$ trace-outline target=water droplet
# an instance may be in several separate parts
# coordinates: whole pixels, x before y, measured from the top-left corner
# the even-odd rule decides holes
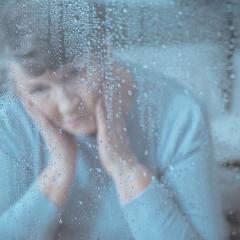
[[[77,15],[75,15],[74,18],[75,21],[79,21],[80,19],[81,18]]]
[[[171,171],[175,170],[174,169],[174,168],[171,164],[169,167],[170,172]]]
[[[128,90],[128,95],[131,96],[132,96],[132,91],[130,90]]]
[[[185,89],[184,92],[186,95],[189,95],[189,93],[188,89]]]

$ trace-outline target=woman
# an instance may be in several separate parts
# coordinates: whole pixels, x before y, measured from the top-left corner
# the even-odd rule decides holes
[[[8,44],[6,60],[9,64],[9,71],[12,76],[9,92],[2,97],[1,117],[0,152],[1,165],[0,172],[1,193],[0,198],[0,226],[2,239],[188,239],[224,239],[225,230],[211,184],[212,167],[208,127],[201,108],[195,100],[174,82],[166,81],[150,72],[141,70],[136,66],[127,68],[113,61],[107,52],[106,43],[102,37],[101,11],[89,3],[81,1],[61,1],[54,3],[45,0],[29,2],[24,0],[20,3],[13,1],[6,5],[2,13],[2,27]]]

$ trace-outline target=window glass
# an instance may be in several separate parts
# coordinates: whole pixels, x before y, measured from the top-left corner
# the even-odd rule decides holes
[[[0,234],[3,239],[120,239],[144,240],[149,239],[204,239],[208,240],[236,239],[240,237],[239,170],[240,162],[239,142],[240,138],[239,119],[240,100],[239,93],[239,65],[240,61],[239,40],[240,27],[239,23],[240,3],[235,0],[218,1],[214,0],[128,0],[2,0],[0,4]]]

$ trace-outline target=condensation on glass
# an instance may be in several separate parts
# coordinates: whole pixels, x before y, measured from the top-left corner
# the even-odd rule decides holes
[[[148,239],[204,239],[208,240],[239,239],[239,190],[240,186],[239,163],[240,155],[238,146],[240,137],[239,120],[240,99],[239,94],[239,19],[240,3],[236,0],[214,1],[202,0],[195,1],[187,0],[83,0],[4,0],[0,4],[0,158],[0,239],[127,239],[143,240]]]

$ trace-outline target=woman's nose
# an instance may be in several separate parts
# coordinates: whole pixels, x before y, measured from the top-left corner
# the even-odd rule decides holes
[[[77,108],[79,103],[79,99],[72,93],[68,90],[67,90],[62,86],[58,88],[55,93],[56,100],[59,110],[62,114],[68,114],[73,112],[76,111]]]

